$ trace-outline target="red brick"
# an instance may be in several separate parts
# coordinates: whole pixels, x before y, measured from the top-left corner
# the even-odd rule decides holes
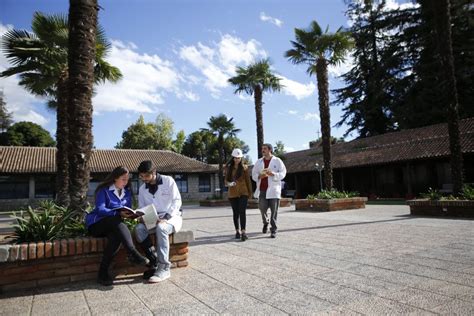
[[[103,252],[104,248],[104,240],[103,238],[99,238],[98,240],[97,238],[97,252]]]
[[[95,272],[90,272],[88,273],[84,273],[77,275],[72,275],[70,278],[72,282],[87,280],[95,279],[97,277],[97,273]]]
[[[61,249],[60,244],[61,246],[61,241],[59,240],[54,240],[53,245],[53,256],[55,257],[59,257],[61,253]]]
[[[38,242],[37,245],[37,258],[39,259],[43,259],[44,257],[44,244],[45,246],[44,242]]]
[[[91,238],[89,239],[90,243],[90,252],[97,252],[98,243],[97,238]]]
[[[176,254],[180,255],[188,253],[189,249],[188,247],[184,248],[179,248],[175,250],[176,252]]]
[[[188,261],[186,260],[182,261],[177,262],[177,266],[181,268],[181,267],[185,267],[188,266]]]
[[[184,255],[178,255],[170,256],[170,261],[175,262],[186,260],[188,256],[187,254],[182,254]]]
[[[70,277],[66,276],[61,276],[63,277],[58,277],[45,279],[39,280],[37,282],[38,286],[56,285],[61,284],[65,284],[70,282]]]
[[[84,265],[84,271],[87,272],[97,272],[99,269],[99,263],[96,263],[92,264]]]
[[[55,261],[51,261],[46,264],[38,265],[38,269],[41,270],[52,270],[64,268],[69,268],[70,266],[70,261],[68,260],[53,260]]]
[[[34,273],[38,271],[38,265],[23,265],[21,266],[14,266],[6,268],[4,268],[1,270],[5,269],[5,275],[6,277],[19,274],[25,274]]]
[[[74,239],[68,239],[68,255],[75,255],[76,253],[76,240]]]
[[[68,240],[66,239],[61,239],[60,242],[60,247],[61,251],[60,252],[60,256],[67,256],[68,254]]]
[[[44,244],[44,256],[45,258],[49,258],[53,256],[53,243],[49,241],[46,241]]]
[[[36,243],[34,242],[28,244],[28,259],[32,260],[35,259],[36,259]]]
[[[37,281],[27,281],[25,282],[19,282],[12,284],[2,285],[0,288],[0,293],[4,293],[12,291],[22,290],[26,289],[35,288],[37,284]]]
[[[82,252],[86,254],[90,252],[90,239],[88,238],[82,238]]]
[[[24,243],[22,244],[20,244],[20,257],[19,259],[23,261],[28,259],[28,244]]]
[[[69,275],[80,274],[84,272],[84,267],[81,266],[71,267],[70,266],[63,269],[55,269],[55,276],[64,276]]]
[[[8,261],[10,262],[17,261],[19,257],[20,249],[19,245],[17,244],[11,246],[9,253],[9,257]]]
[[[73,266],[80,266],[90,264],[99,264],[101,259],[99,255],[91,255],[83,257],[81,256],[76,256],[72,258],[69,258],[72,260],[68,260],[68,264],[72,267]]]
[[[185,242],[181,243],[177,243],[172,245],[172,247],[177,248],[175,249],[184,248],[188,247],[188,242]]]
[[[77,238],[75,239],[76,245],[76,254],[80,255],[81,253],[82,255],[82,242],[83,244],[82,238]]]

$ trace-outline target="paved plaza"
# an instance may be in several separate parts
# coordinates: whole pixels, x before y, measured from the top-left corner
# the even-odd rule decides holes
[[[248,210],[247,223],[250,240],[243,242],[234,240],[231,208],[207,208],[189,206],[184,209],[184,229],[194,231],[196,241],[190,245],[189,267],[172,270],[172,278],[160,284],[145,284],[139,276],[119,279],[113,287],[100,287],[92,281],[28,292],[21,292],[0,296],[0,315],[142,315],[191,314],[312,314],[365,314],[369,315],[412,314],[474,315],[474,220],[410,217],[408,206],[369,205],[366,209],[325,213],[295,212],[293,207],[279,209],[279,231],[275,240],[261,233],[261,219],[258,210]]]

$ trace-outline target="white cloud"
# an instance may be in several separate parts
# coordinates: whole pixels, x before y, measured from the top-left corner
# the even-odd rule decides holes
[[[286,147],[285,145],[285,151],[287,152],[291,152],[295,151],[295,148],[293,147]]]
[[[96,87],[97,92],[93,100],[94,108],[96,114],[104,111],[125,111],[144,112],[148,113],[157,111],[157,106],[164,103],[164,96],[168,93],[179,94],[179,82],[182,80],[171,62],[163,60],[157,55],[140,54],[136,50],[136,44],[128,44],[118,41],[112,41],[112,46],[111,51],[107,60],[113,65],[117,67],[121,70],[123,77],[119,82],[115,83],[107,82]]]
[[[183,94],[184,97],[189,100],[195,102],[195,101],[199,101],[200,98],[199,95],[198,95],[194,93],[189,91],[185,91]]]
[[[352,54],[348,54],[344,62],[339,64],[340,65],[330,65],[328,68],[328,72],[330,76],[335,77],[337,78],[351,70],[355,65],[353,56]]]
[[[293,110],[288,110],[288,114],[292,115],[296,115],[298,112],[299,111]]]
[[[262,21],[271,23],[277,26],[278,27],[282,27],[283,23],[284,22],[278,19],[267,15],[263,12],[261,12],[260,15],[260,20]]]
[[[302,116],[303,120],[308,121],[308,120],[315,121],[320,121],[320,118],[318,114],[316,113],[306,113]]]
[[[261,48],[261,44],[257,41],[253,39],[246,42],[228,34],[224,34],[218,43],[213,43],[212,46],[207,46],[201,43],[189,46],[184,46],[179,49],[179,54],[180,58],[188,62],[199,71],[203,77],[204,85],[211,93],[211,97],[219,98],[221,90],[229,85],[227,80],[235,74],[235,69],[237,65],[247,65],[262,57],[266,57],[266,52]],[[193,81],[196,82],[196,77]]]
[[[284,86],[282,90],[286,95],[294,96],[297,100],[300,100],[307,97],[311,96],[316,89],[315,83],[311,82],[307,84],[302,84],[298,82],[294,81],[280,75],[281,79],[280,83]]]
[[[0,79],[0,87],[3,91],[7,109],[10,112],[12,112],[14,121],[29,121],[44,126],[48,123],[48,119],[37,112],[34,108],[42,101],[41,107],[47,102],[34,96],[18,85],[19,80],[17,76],[13,76]],[[6,57],[1,52],[0,57],[0,73],[11,66]],[[4,25],[0,23],[0,37],[8,30],[14,27],[11,25]]]

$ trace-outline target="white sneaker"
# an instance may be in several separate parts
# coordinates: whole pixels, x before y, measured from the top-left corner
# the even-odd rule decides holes
[[[161,282],[169,278],[170,278],[170,270],[168,269],[159,269],[159,270],[155,272],[153,276],[147,281],[150,283],[156,283]]]

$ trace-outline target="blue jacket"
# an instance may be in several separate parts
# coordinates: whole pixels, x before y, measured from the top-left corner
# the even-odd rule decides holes
[[[115,188],[112,184],[110,187],[101,189],[97,193],[95,201],[95,208],[86,216],[85,221],[86,227],[88,228],[92,225],[98,222],[102,219],[111,216],[115,216],[119,214],[119,211],[113,210],[122,206],[132,207],[132,198],[130,190],[125,188],[121,198],[118,197],[115,192]]]

